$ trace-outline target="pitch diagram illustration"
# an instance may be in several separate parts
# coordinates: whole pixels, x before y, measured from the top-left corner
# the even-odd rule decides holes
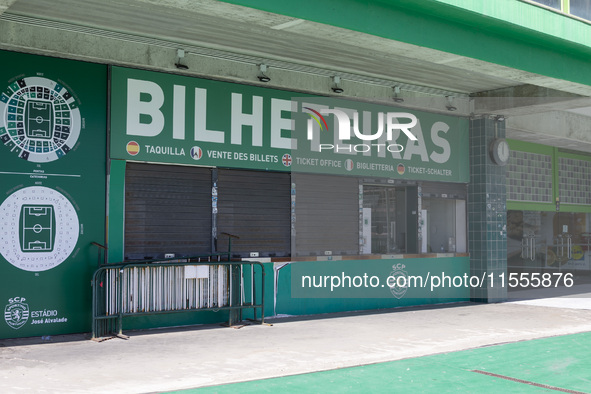
[[[66,260],[74,250],[79,237],[80,227],[76,210],[70,201],[58,191],[43,186],[34,186],[21,189],[11,194],[0,206],[0,254],[11,264],[20,269],[37,272],[54,268]]]
[[[22,159],[38,163],[44,163],[56,160],[67,154],[78,140],[81,128],[81,116],[76,100],[64,86],[52,80],[42,77],[27,77],[18,80],[9,85],[0,96],[0,141],[12,152]]]

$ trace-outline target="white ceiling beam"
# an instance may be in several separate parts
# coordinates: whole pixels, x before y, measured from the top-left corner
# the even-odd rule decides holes
[[[518,86],[476,93],[472,95],[474,102],[474,114],[501,114],[507,116],[513,116],[577,109],[591,106],[591,98],[575,94],[539,86],[527,84]]]

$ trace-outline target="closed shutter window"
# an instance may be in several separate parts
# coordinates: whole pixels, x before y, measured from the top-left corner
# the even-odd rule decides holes
[[[293,174],[293,178],[296,188],[295,250],[293,254],[297,256],[324,255],[327,251],[334,255],[359,255],[359,183],[358,178],[321,175],[301,174]]]
[[[125,259],[134,259],[163,258],[165,254],[174,253],[175,257],[208,254],[211,250],[211,170],[207,168],[128,163],[126,168],[125,205]]]
[[[221,234],[225,232],[240,237],[232,240],[232,255],[236,257],[250,257],[250,252],[257,252],[260,257],[284,257],[290,255],[290,174],[282,173],[219,169],[218,174],[218,233],[217,250],[221,252],[227,251],[228,243],[228,237]]]

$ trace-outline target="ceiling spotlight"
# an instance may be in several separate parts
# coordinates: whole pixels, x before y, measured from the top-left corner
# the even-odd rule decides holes
[[[185,56],[185,51],[182,49],[177,49],[177,61],[175,64],[175,65],[178,69],[187,70],[189,67],[186,65],[181,63],[181,58],[182,60]]]
[[[343,93],[344,91],[344,90],[340,85],[341,80],[340,76],[332,76],[333,84],[331,88],[333,92],[338,93]]]
[[[265,64],[260,64],[259,67],[259,72],[257,76],[257,78],[262,82],[266,82],[264,83],[270,82],[271,78],[269,77],[265,74],[267,70],[267,65]]]
[[[448,111],[456,111],[457,109],[458,108],[453,105],[453,101],[454,97],[452,96],[446,96],[447,102],[447,103],[446,107]]]
[[[398,86],[394,86],[394,92],[393,101],[397,103],[401,103],[405,101],[404,100],[402,97],[399,97],[400,93],[400,87]]]

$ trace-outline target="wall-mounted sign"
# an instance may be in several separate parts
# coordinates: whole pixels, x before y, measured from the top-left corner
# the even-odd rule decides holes
[[[181,164],[286,171],[312,172],[362,176],[366,175],[405,179],[468,182],[468,121],[461,118],[340,99],[304,95],[278,90],[140,70],[112,67],[111,157],[118,159]]]
[[[91,302],[88,284],[97,265],[97,254],[92,242],[104,243],[105,231],[106,128],[106,66],[24,54],[0,51],[3,66],[0,73],[0,129],[0,300],[6,300],[4,322],[0,322],[0,338],[62,334],[89,331]]]

